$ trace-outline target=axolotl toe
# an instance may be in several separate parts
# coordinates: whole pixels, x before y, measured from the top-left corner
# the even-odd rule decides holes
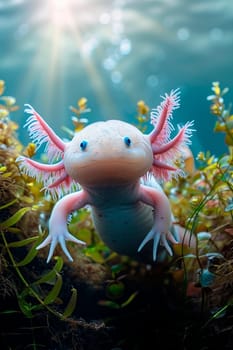
[[[144,134],[136,127],[128,123],[118,120],[100,121],[87,126],[76,134],[70,142],[65,142],[59,138],[38,113],[28,104],[25,111],[30,114],[26,124],[33,142],[39,147],[45,143],[50,164],[43,164],[26,157],[20,156],[18,160],[21,171],[43,182],[45,190],[53,196],[63,197],[54,205],[49,222],[49,233],[47,237],[37,248],[43,248],[50,243],[48,262],[53,255],[55,247],[59,243],[67,256],[72,262],[72,258],[66,246],[66,241],[70,241],[80,244],[86,244],[69,233],[67,227],[67,217],[74,211],[86,206],[90,206],[94,225],[101,238],[112,250],[124,255],[130,256],[139,260],[149,246],[148,261],[157,260],[158,250],[161,246],[172,256],[172,249],[170,243],[177,244],[177,238],[172,232],[172,215],[168,198],[163,191],[160,183],[169,179],[173,176],[183,175],[183,170],[176,166],[177,159],[182,157],[182,151],[190,141],[192,122],[186,123],[172,139],[170,136],[173,126],[171,122],[173,110],[179,107],[179,90],[174,90],[165,95],[160,105],[151,112],[151,123],[154,129],[148,134]]]

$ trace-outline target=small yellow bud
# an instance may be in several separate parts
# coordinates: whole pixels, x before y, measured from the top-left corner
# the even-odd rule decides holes
[[[1,96],[4,92],[5,88],[5,84],[4,80],[0,80],[0,94]]]
[[[138,101],[137,105],[139,114],[144,115],[148,114],[149,110],[149,108],[145,103],[143,100],[139,100],[141,101]]]
[[[233,133],[231,129],[230,131],[232,132],[230,134],[226,134],[225,139],[225,143],[229,146],[233,146]]]
[[[79,99],[77,105],[78,103],[78,105],[80,109],[80,111],[82,111],[86,109],[87,105],[87,99],[84,97],[83,97]]]
[[[221,92],[220,85],[219,87],[219,82],[213,82],[213,86],[212,89],[217,96],[220,96]]]
[[[205,161],[206,159],[204,152],[199,152],[197,156],[197,160],[201,161]]]
[[[26,148],[24,153],[25,153],[26,156],[30,157],[30,158],[34,156],[36,152],[36,145],[33,143],[29,143]]]
[[[0,108],[0,119],[4,119],[9,115],[9,111],[8,110],[4,108]]]
[[[0,166],[0,173],[2,173],[6,171],[7,169],[7,167],[5,166]]]

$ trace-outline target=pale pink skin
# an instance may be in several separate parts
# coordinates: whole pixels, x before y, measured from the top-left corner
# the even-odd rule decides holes
[[[179,96],[177,91],[171,91],[170,96],[166,94],[162,103],[151,114],[151,122],[154,128],[150,134],[145,135],[135,127],[127,123],[117,120],[93,123],[77,133],[70,142],[63,142],[44,121],[31,106],[25,111],[31,114],[26,125],[33,140],[39,147],[44,141],[47,145],[47,151],[50,162],[59,159],[58,163],[48,164],[42,164],[25,157],[19,157],[18,161],[22,171],[44,183],[46,191],[54,195],[62,196],[66,192],[71,192],[58,201],[54,207],[49,222],[49,235],[36,249],[40,249],[51,243],[47,262],[52,256],[58,242],[71,262],[72,258],[66,246],[66,241],[70,241],[80,244],[86,244],[70,234],[67,229],[67,216],[74,211],[89,205],[92,209],[93,220],[97,230],[105,243],[112,249],[121,254],[128,255],[140,259],[141,252],[149,241],[153,241],[152,256],[155,262],[160,241],[171,256],[172,250],[168,242],[177,243],[170,231],[172,224],[172,216],[169,201],[157,181],[167,180],[174,176],[183,175],[182,170],[176,168],[175,161],[182,156],[182,149],[189,141],[192,123],[188,123],[180,129],[174,138],[170,139],[172,111],[179,106]]]

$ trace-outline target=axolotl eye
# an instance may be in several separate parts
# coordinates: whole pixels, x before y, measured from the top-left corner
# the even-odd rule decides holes
[[[83,140],[80,144],[80,149],[83,151],[86,149],[88,142],[89,141]]]
[[[126,144],[126,145],[128,148],[131,144],[131,139],[127,136],[126,135],[123,139],[125,144]]]

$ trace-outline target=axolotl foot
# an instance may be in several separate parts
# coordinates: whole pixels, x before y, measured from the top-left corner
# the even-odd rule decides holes
[[[140,252],[147,243],[151,240],[153,240],[153,261],[156,261],[157,253],[159,242],[163,245],[169,254],[170,255],[172,256],[173,254],[172,250],[168,242],[169,240],[172,244],[176,244],[179,243],[173,236],[171,232],[165,232],[167,233],[156,231],[153,227],[150,232],[146,235],[144,239],[140,245],[138,249],[138,252]]]
[[[57,244],[59,243],[63,251],[68,258],[72,263],[73,259],[68,250],[66,246],[66,241],[71,241],[78,244],[85,245],[87,244],[85,242],[78,239],[73,236],[67,231],[64,232],[60,233],[58,232],[54,233],[49,233],[48,237],[36,248],[38,250],[45,247],[46,246],[51,243],[47,260],[47,264],[51,259],[52,257]]]

